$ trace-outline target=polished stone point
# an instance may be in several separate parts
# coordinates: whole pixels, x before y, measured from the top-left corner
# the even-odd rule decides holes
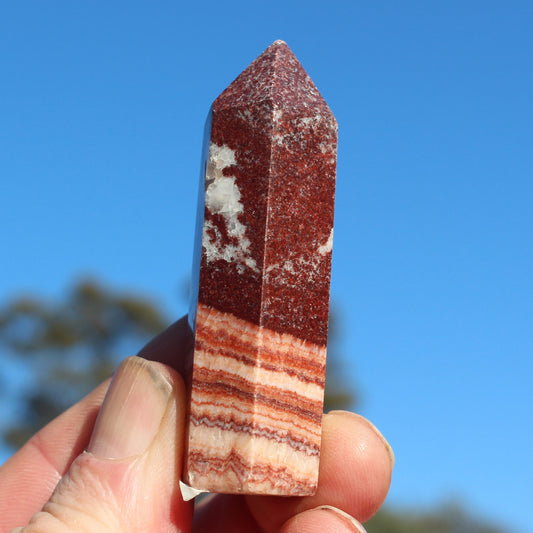
[[[325,372],[334,209],[337,132],[336,120],[309,76],[284,41],[276,41],[232,82],[214,102],[207,121],[201,177],[190,321],[195,335],[183,480],[193,488],[213,492],[297,496],[314,494],[318,479]]]

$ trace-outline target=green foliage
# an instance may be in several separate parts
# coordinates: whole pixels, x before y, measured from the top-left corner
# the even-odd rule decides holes
[[[385,508],[379,511],[376,516],[365,524],[368,533],[506,533],[503,529],[490,525],[471,516],[460,505],[452,503],[435,510],[422,512],[402,511],[393,510]]]
[[[115,294],[94,281],[86,280],[75,285],[64,303],[49,303],[29,297],[21,297],[8,304],[0,313],[0,340],[6,346],[22,355],[33,355],[38,352],[54,350],[65,351],[79,346],[88,347],[95,359],[106,359],[119,340],[128,335],[141,336],[150,335],[164,327],[164,321],[159,311],[145,299],[127,294]]]
[[[74,285],[63,302],[48,302],[32,297],[19,297],[0,309],[0,345],[3,350],[25,359],[34,376],[33,386],[20,397],[24,415],[18,425],[4,429],[3,440],[14,448],[18,447],[37,430],[110,375],[120,359],[138,350],[145,341],[165,328],[169,323],[157,308],[145,298],[127,293],[117,293],[92,280],[84,280]]]
[[[353,409],[358,403],[358,398],[355,385],[347,381],[343,359],[341,355],[340,339],[342,338],[342,334],[341,330],[342,324],[340,313],[336,307],[332,305],[330,309],[330,314],[328,328],[328,346],[324,406],[325,412],[341,409]]]

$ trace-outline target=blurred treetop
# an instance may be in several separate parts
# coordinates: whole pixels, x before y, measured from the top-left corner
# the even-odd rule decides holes
[[[50,302],[29,296],[18,297],[0,309],[0,346],[3,350],[25,359],[34,376],[34,384],[19,399],[24,415],[16,425],[4,429],[2,437],[8,445],[18,448],[37,430],[105,379],[111,375],[119,360],[136,351],[151,337],[161,331],[168,325],[168,321],[158,309],[147,298],[124,292],[116,292],[93,280],[83,280],[73,286],[64,301]]]

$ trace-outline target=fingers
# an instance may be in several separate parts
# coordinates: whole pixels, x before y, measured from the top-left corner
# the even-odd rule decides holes
[[[86,448],[109,383],[108,380],[79,402],[46,426],[33,437],[0,468],[0,531],[9,531],[16,526],[27,523],[33,514],[39,510],[49,498],[61,477],[65,474],[75,457]]]
[[[316,496],[307,498],[241,497],[229,495],[217,495],[201,506],[195,514],[195,531],[215,532],[220,531],[248,532],[257,531],[277,532],[282,527],[293,527],[290,521],[300,513],[324,505],[333,506],[363,521],[368,520],[377,510],[384,500],[389,489],[394,458],[391,448],[376,428],[362,417],[346,412],[334,412],[324,416],[319,486]],[[149,359],[162,361],[179,371],[183,376],[187,376],[190,370],[193,341],[193,336],[185,316],[145,347],[139,355]],[[316,511],[312,516],[317,517]]]
[[[327,506],[323,506],[318,508],[306,511],[291,518],[282,526],[280,533],[322,533],[326,532],[331,533],[366,533],[362,525],[350,516],[343,512],[333,507]]]
[[[266,531],[276,531],[290,517],[303,511],[325,505],[336,507],[363,522],[373,516],[386,497],[390,484],[394,459],[391,448],[376,428],[363,417],[345,411],[336,411],[323,416],[323,435],[320,464],[319,481],[317,493],[313,497],[280,499],[272,497],[267,498],[249,497],[248,502],[253,515]]]
[[[4,464],[0,468],[0,531],[9,531],[14,527],[28,521],[44,504],[48,500],[61,477],[66,473],[75,457],[86,449],[101,405],[110,382],[108,380],[41,430]],[[158,336],[139,352],[144,358],[168,363],[183,375],[186,364],[186,355],[190,350],[192,335],[185,316]]]
[[[149,362],[137,357],[130,357],[123,362],[116,373],[99,414],[87,450],[76,458],[57,486],[49,500],[22,531],[26,533],[40,532],[77,531],[89,533],[163,531],[182,531],[190,529],[192,506],[181,499],[178,482],[181,475],[185,405],[186,397],[183,381],[177,373],[160,364]]]
[[[334,511],[316,508],[325,505],[339,509],[363,522],[372,516],[383,501],[388,491],[394,459],[390,447],[376,429],[362,417],[344,412],[335,412],[324,416],[319,488],[316,496],[304,498],[248,497],[217,495],[200,507],[195,518],[195,532],[273,532],[314,531],[311,523],[329,524],[320,531],[357,531],[355,523],[344,521]],[[59,480],[69,468],[74,458],[87,448],[97,414],[108,385],[103,384],[75,406],[56,419],[33,438],[0,469],[0,531],[9,530],[26,522],[49,498]],[[141,350],[140,355],[148,359],[162,361],[186,376],[192,350],[192,334],[185,316]],[[178,476],[176,471],[168,468],[168,459],[172,454],[171,449],[162,447],[154,456],[166,458],[166,464],[138,460],[127,470],[139,473],[144,469],[150,470],[151,476],[140,484],[139,491],[144,490],[143,494],[156,494],[160,487],[145,485],[163,473],[164,480],[171,481],[176,492]],[[103,480],[119,494],[125,488],[117,482],[126,474],[114,475],[107,458],[88,459],[86,454],[74,463],[72,471],[89,472],[87,479]],[[186,517],[191,508],[184,508],[179,493],[165,502],[174,521],[178,515]],[[175,372],[156,364],[159,371],[174,383]],[[173,434],[169,441],[181,447],[183,437]],[[178,412],[176,399],[174,410]],[[99,444],[93,443],[98,451]]]
[[[263,497],[251,496],[246,498],[250,510],[243,511],[237,504],[233,503],[233,523],[240,523],[241,519],[248,520],[250,511],[258,527],[247,531],[277,532],[286,522],[300,513],[325,505],[337,508],[362,522],[368,520],[377,510],[384,500],[389,489],[394,459],[391,448],[374,426],[364,418],[348,412],[337,411],[324,416],[319,482],[317,494],[311,497],[297,498]],[[215,533],[225,531],[218,526],[225,521],[224,514],[225,503],[231,502],[238,497],[232,496],[218,495],[199,509],[195,520],[195,532],[210,532]],[[216,519],[212,519],[211,508],[215,505],[219,506],[220,512]]]

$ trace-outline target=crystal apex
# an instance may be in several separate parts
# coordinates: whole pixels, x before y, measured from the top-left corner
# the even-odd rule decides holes
[[[301,64],[286,43],[281,40],[277,40],[271,45],[238,76],[219,96],[213,104],[213,111],[232,108],[250,108],[267,104],[273,109],[281,110],[285,113],[297,113],[304,116],[321,116],[335,122],[335,118],[315,85]]]

